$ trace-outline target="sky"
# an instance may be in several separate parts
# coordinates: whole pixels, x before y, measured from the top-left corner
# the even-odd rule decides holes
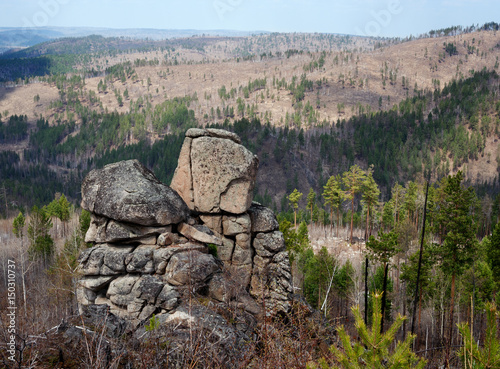
[[[39,26],[179,29],[290,32],[309,32],[334,33],[388,37],[405,37],[411,35],[415,36],[429,31],[455,25],[469,26],[473,24],[483,24],[491,21],[500,22],[500,1],[496,0],[0,0],[0,27],[30,27]]]

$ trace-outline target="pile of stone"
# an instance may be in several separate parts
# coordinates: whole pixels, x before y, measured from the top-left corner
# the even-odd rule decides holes
[[[154,174],[135,160],[119,162],[89,173],[82,185],[82,207],[91,212],[91,224],[84,241],[95,244],[79,256],[81,275],[76,293],[82,310],[86,305],[108,305],[111,312],[136,326],[156,313],[164,321],[193,319],[186,313],[188,301],[193,295],[204,296],[211,301],[227,304],[241,309],[259,319],[264,315],[290,311],[291,305],[291,282],[290,265],[282,234],[272,211],[251,201],[258,167],[258,158],[241,145],[240,139],[234,133],[213,129],[192,129],[187,132],[171,187],[160,182]]]

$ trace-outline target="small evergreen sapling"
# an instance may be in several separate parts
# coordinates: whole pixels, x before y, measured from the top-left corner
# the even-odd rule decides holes
[[[355,326],[359,336],[360,342],[352,342],[344,327],[340,327],[338,331],[339,337],[342,343],[342,349],[332,345],[330,349],[337,364],[330,367],[323,358],[318,365],[310,362],[307,366],[308,369],[334,369],[338,368],[349,369],[358,369],[362,368],[379,369],[387,368],[394,369],[403,369],[412,368],[423,369],[427,362],[419,357],[410,349],[415,336],[409,334],[403,342],[398,342],[395,348],[391,349],[394,340],[397,333],[406,317],[399,315],[394,323],[385,333],[381,334],[380,331],[382,316],[381,311],[381,294],[375,294],[373,301],[373,322],[371,328],[367,327],[362,317],[358,306],[352,308],[355,319]]]

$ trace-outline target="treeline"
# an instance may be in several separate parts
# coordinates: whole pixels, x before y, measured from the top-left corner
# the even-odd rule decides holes
[[[408,98],[388,111],[364,113],[348,119],[306,130],[296,125],[292,119],[282,128],[272,127],[267,119],[263,125],[254,111],[251,119],[244,118],[212,125],[236,132],[242,138],[243,144],[261,157],[261,165],[283,170],[286,180],[282,187],[265,188],[258,185],[256,196],[261,200],[266,197],[277,211],[287,209],[286,197],[277,200],[277,194],[290,193],[306,177],[306,182],[317,190],[323,187],[331,175],[344,172],[356,163],[374,167],[373,177],[380,187],[383,199],[388,199],[394,185],[430,175],[435,181],[464,166],[467,161],[484,155],[485,141],[490,135],[498,135],[500,123],[500,102],[498,98],[498,75],[494,72],[477,72],[467,80],[453,81],[442,89]],[[69,79],[53,76],[53,81],[60,90],[60,106],[55,125],[51,126],[41,117],[31,135],[29,148],[23,153],[24,159],[14,170],[17,180],[21,181],[29,166],[44,171],[50,166],[57,166],[62,183],[71,183],[69,191],[64,191],[72,200],[79,197],[76,184],[98,160],[116,150],[115,158],[132,156],[138,144],[144,158],[148,157],[153,146],[150,137],[157,135],[155,142],[181,141],[186,129],[199,125],[190,104],[198,102],[196,95],[172,99],[153,106],[148,95],[129,101],[130,109],[128,113],[107,112],[99,109],[92,109],[82,103],[82,99],[94,99],[95,105],[99,106],[99,96],[82,96],[83,78],[76,76]],[[477,184],[482,187],[481,196],[498,187],[498,180]],[[40,185],[47,193],[42,198],[50,198],[56,190],[48,186]],[[154,168],[158,155],[152,153],[146,164]],[[235,114],[227,105],[227,111],[216,112],[218,116],[227,117]],[[176,165],[170,164],[164,167],[172,171],[161,176],[168,180]],[[307,86],[305,77],[297,86]],[[252,113],[253,107],[246,107],[245,112]],[[2,182],[11,177],[2,176]],[[13,193],[15,185],[10,184]]]
[[[430,347],[435,355],[447,365],[456,359],[451,347],[460,344],[456,322],[460,323],[461,333],[466,323],[471,327],[469,334],[476,340],[484,340],[486,346],[492,338],[484,338],[486,315],[498,298],[500,287],[500,217],[500,194],[494,201],[479,201],[473,189],[464,184],[462,172],[447,176],[438,182],[429,184],[410,182],[404,187],[398,184],[392,188],[392,197],[385,203],[379,201],[380,190],[373,180],[371,167],[366,171],[354,166],[341,175],[331,176],[320,197],[310,188],[305,207],[298,206],[303,194],[295,190],[287,196],[291,211],[279,215],[280,225],[293,263],[294,279],[309,302],[331,318],[347,315],[347,305],[356,303],[358,294],[363,293],[364,320],[367,324],[371,315],[370,307],[374,297],[380,292],[382,296],[380,334],[400,314],[410,316],[411,332],[418,333],[414,348]],[[357,274],[350,260],[342,261],[324,249],[315,253],[309,243],[307,222],[313,230],[320,221],[335,227],[337,238],[342,213],[348,204],[350,216],[350,237],[348,241],[354,248],[352,234],[355,196],[361,206],[359,227],[364,229],[366,247],[362,254],[365,259],[361,274]],[[405,328],[399,332],[401,338],[405,337]],[[360,277],[364,283],[356,284]]]
[[[12,114],[4,124],[0,118],[0,143],[17,142],[23,140],[27,137],[28,133],[28,124],[26,115],[22,115],[18,116]]]
[[[194,111],[188,108],[193,97],[176,98],[154,106],[145,98],[131,103],[131,111],[126,114],[99,112],[84,107],[81,103],[79,93],[71,94],[73,88],[77,89],[84,82],[74,77],[72,80],[60,79],[53,80],[66,92],[63,97],[66,107],[75,106],[75,112],[66,111],[66,117],[73,117],[67,120],[58,119],[55,125],[50,125],[44,117],[38,119],[29,139],[29,146],[22,154],[22,159],[14,152],[2,152],[0,156],[0,187],[5,189],[7,208],[0,208],[0,213],[5,216],[13,213],[13,209],[29,207],[35,204],[43,204],[52,198],[56,192],[66,193],[71,201],[79,202],[81,181],[91,169],[113,162],[130,158],[138,159],[154,171],[162,181],[169,183],[177,164],[177,160],[186,130],[196,126]],[[13,143],[17,139],[27,138],[27,117],[12,116],[6,125],[0,125],[1,132],[7,132],[6,139]],[[161,138],[152,143],[149,139],[151,133],[158,134]]]

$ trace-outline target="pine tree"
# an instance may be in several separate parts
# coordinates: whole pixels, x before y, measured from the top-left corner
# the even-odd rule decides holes
[[[30,221],[28,227],[28,238],[30,245],[28,251],[32,259],[37,259],[42,258],[46,260],[52,256],[54,251],[54,242],[48,232],[52,225],[50,218],[44,210],[34,206],[31,211],[30,216]]]
[[[494,280],[496,283],[495,290],[497,294],[500,289],[500,223],[497,223],[495,227],[486,251],[488,263],[489,263],[493,276]]]
[[[465,368],[472,368],[493,369],[500,368],[500,337],[498,333],[500,329],[496,322],[498,315],[497,309],[494,303],[487,303],[487,325],[486,334],[484,340],[484,345],[480,346],[475,340],[467,323],[459,324],[459,330],[464,342],[463,346],[459,353],[460,356],[465,365]]]
[[[344,192],[341,187],[342,181],[340,174],[336,176],[332,176],[328,179],[327,183],[324,188],[323,196],[325,200],[325,205],[328,205],[330,208],[330,217],[332,228],[333,226],[333,209],[337,209],[337,232],[336,236],[338,237],[339,226],[340,220],[340,209],[344,200]]]
[[[391,201],[393,201],[394,207],[393,206],[394,212],[394,223],[398,225],[399,221],[400,214],[403,208],[403,203],[405,192],[404,188],[399,184],[397,182],[392,189],[392,194]]]
[[[445,366],[449,368],[449,359],[453,330],[453,317],[455,298],[456,277],[461,275],[472,263],[477,249],[476,228],[477,230],[476,220],[471,211],[476,201],[476,197],[473,188],[463,188],[462,183],[463,175],[460,170],[455,176],[449,176],[443,179],[439,190],[440,194],[438,203],[439,211],[437,215],[437,221],[443,237],[443,241],[438,250],[438,256],[441,263],[440,266],[445,275],[451,275],[451,290],[449,316],[449,328],[445,362]]]
[[[363,182],[362,190],[363,192],[363,201],[365,204],[367,209],[366,216],[366,224],[365,239],[369,238],[371,231],[370,233],[369,221],[371,214],[371,210],[377,205],[380,192],[378,186],[373,177],[373,164],[366,173],[366,176]]]
[[[294,213],[294,226],[296,229],[297,225],[297,215],[298,203],[303,195],[303,194],[296,189],[294,189],[294,191],[287,197],[293,209]]]
[[[24,216],[20,211],[18,215],[14,220],[13,223],[13,232],[16,237],[21,239],[22,242],[23,240],[24,234],[25,218]]]
[[[338,333],[343,349],[341,349],[333,345],[330,349],[339,365],[332,366],[331,369],[339,368],[348,369],[359,369],[363,368],[378,369],[400,369],[415,368],[422,369],[426,366],[426,361],[420,358],[410,350],[415,337],[409,334],[403,342],[398,342],[393,350],[392,348],[395,337],[406,317],[399,315],[394,323],[385,333],[381,334],[380,330],[382,318],[381,307],[381,294],[375,294],[373,301],[373,315],[372,326],[370,329],[364,322],[360,312],[359,306],[353,307],[352,311],[355,318],[355,325],[359,336],[360,342],[352,342],[344,327],[338,328]],[[314,363],[308,363],[307,369],[319,369],[318,365]],[[330,368],[324,359],[320,361],[320,368]]]
[[[310,188],[310,190],[307,196],[307,205],[309,210],[310,208],[311,224],[313,223],[313,208],[315,204],[316,200],[316,194],[312,188]]]
[[[352,245],[353,233],[354,207],[354,201],[356,194],[362,191],[365,178],[365,172],[357,165],[353,165],[348,172],[343,173],[343,182],[346,188],[345,197],[346,199],[351,200],[351,215],[350,238],[350,242]]]
[[[383,327],[385,304],[387,296],[387,282],[390,259],[400,251],[397,246],[397,234],[392,231],[388,233],[379,232],[377,240],[374,236],[371,236],[365,245],[370,253],[372,258],[383,264],[384,270],[382,304],[382,314],[381,331]]]

